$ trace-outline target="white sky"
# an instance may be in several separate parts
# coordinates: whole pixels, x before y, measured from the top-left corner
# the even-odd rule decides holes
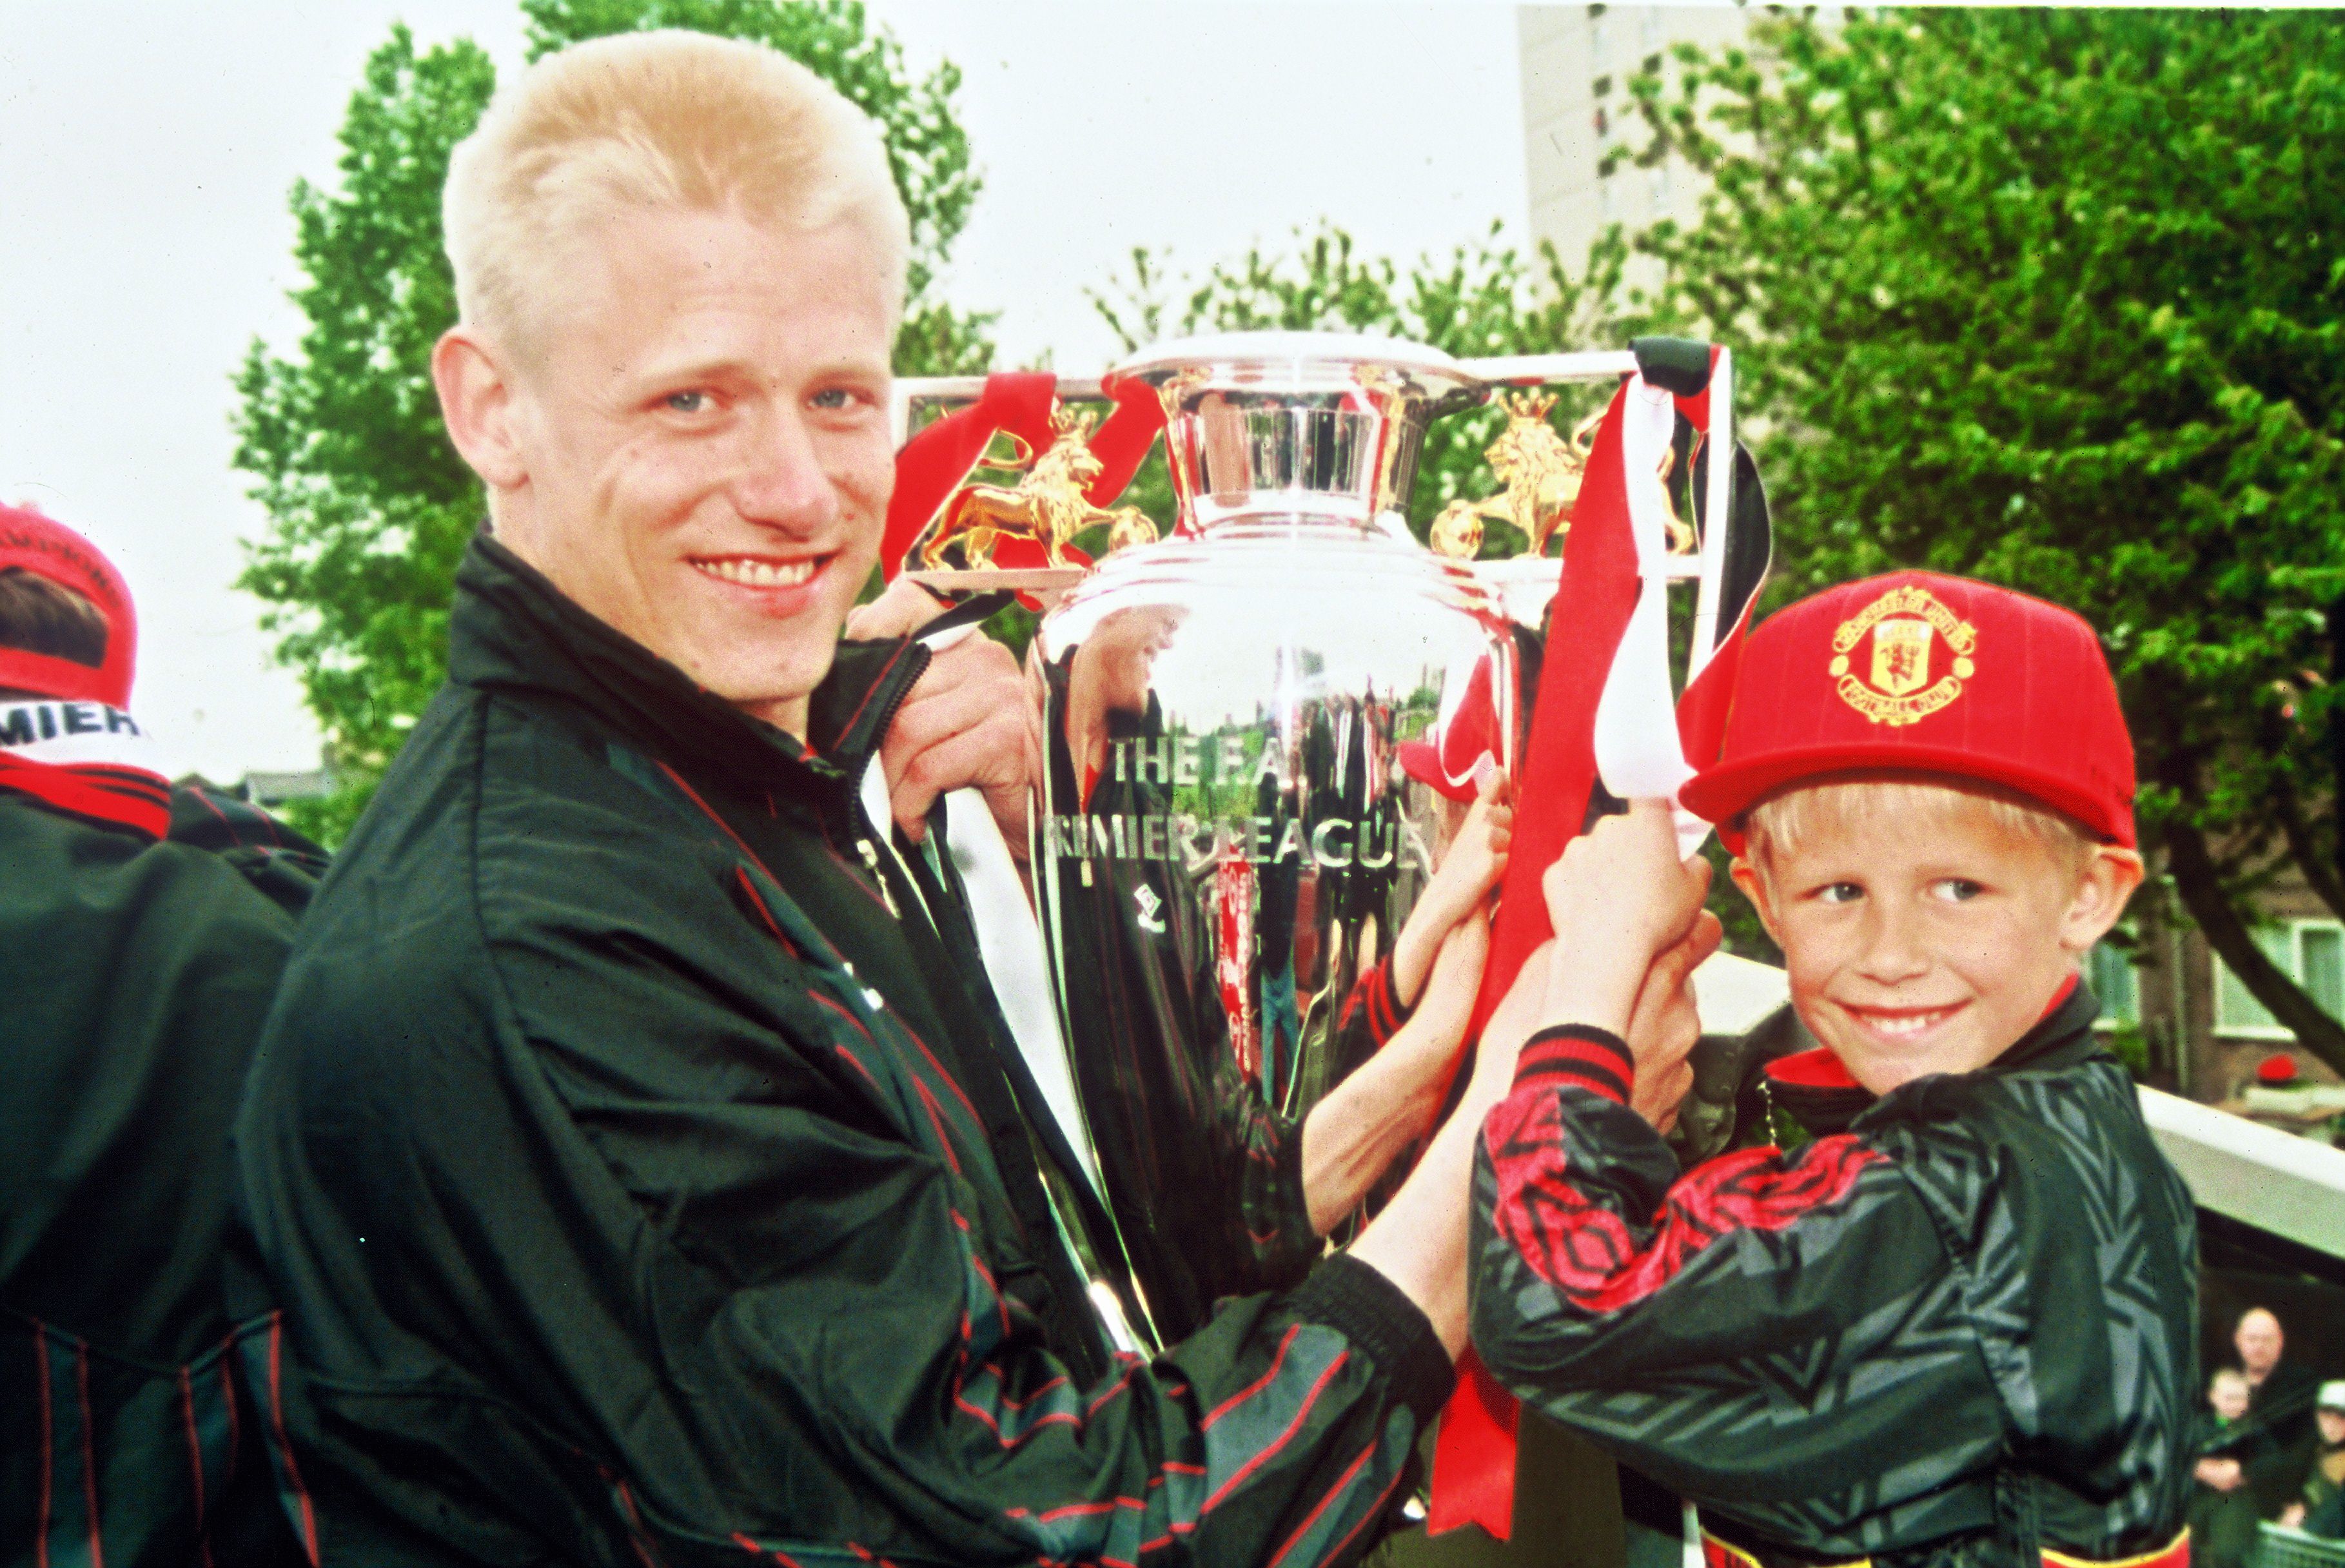
[[[220,0],[202,7],[135,0],[0,0],[0,501],[28,501],[91,536],[127,573],[142,614],[137,707],[170,767],[231,782],[249,770],[314,766],[319,741],[290,673],[270,666],[258,602],[230,588],[262,516],[230,466],[230,375],[256,331],[283,348],[297,336],[287,192],[296,177],[332,180],[339,121],[368,55],[403,17],[425,44],[469,35],[509,70],[521,57],[518,8],[489,0]],[[1110,280],[1133,246],[1172,247],[1174,262],[1195,269],[1326,216],[1352,230],[1366,253],[1443,251],[1502,219],[1519,238],[1527,205],[1513,7],[1468,0],[1433,5],[872,0],[871,15],[895,32],[917,70],[949,57],[965,72],[959,106],[987,186],[955,253],[949,292],[963,307],[1002,310],[998,337],[1006,365],[1050,352],[1061,370],[1096,371],[1115,348],[1081,294]]]

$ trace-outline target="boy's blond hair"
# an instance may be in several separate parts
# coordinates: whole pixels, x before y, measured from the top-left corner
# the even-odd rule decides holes
[[[575,45],[535,63],[500,90],[476,130],[454,149],[443,194],[443,228],[462,320],[504,338],[517,353],[529,351],[546,301],[611,217],[628,209],[728,211],[794,231],[814,231],[845,220],[862,223],[878,248],[892,315],[901,306],[909,228],[879,134],[868,119],[811,70],[766,46],[685,31],[665,30],[620,35]]]
[[[2076,822],[2023,795],[1980,782],[1950,776],[1878,774],[1832,776],[1801,782],[1759,800],[1746,815],[1744,858],[1765,873],[1771,852],[1790,855],[1817,834],[1893,816],[1926,833],[1933,818],[1943,820],[1964,799],[1983,804],[1998,828],[2036,839],[2047,852],[2080,871],[2096,841]]]

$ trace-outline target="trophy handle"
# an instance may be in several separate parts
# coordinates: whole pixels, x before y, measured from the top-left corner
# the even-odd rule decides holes
[[[1670,558],[1665,569],[1670,582],[1692,581],[1698,584],[1694,630],[1687,682],[1699,675],[1715,649],[1731,528],[1730,503],[1735,467],[1732,418],[1732,370],[1731,351],[1721,347],[1711,384],[1711,427],[1707,440],[1712,454],[1702,510],[1706,521],[1697,555]],[[1461,369],[1495,388],[1516,388],[1608,379],[1638,373],[1648,368],[1634,349],[1483,358],[1460,360]]]

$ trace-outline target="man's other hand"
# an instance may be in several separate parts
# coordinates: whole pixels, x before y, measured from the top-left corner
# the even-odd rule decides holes
[[[880,759],[895,823],[916,843],[925,835],[927,817],[939,797],[965,786],[980,789],[1013,856],[1021,863],[1027,858],[1030,786],[1040,770],[1038,734],[1030,721],[1030,695],[1015,658],[1005,647],[972,629],[934,653],[882,739]],[[911,635],[941,612],[941,607],[919,586],[901,578],[878,599],[849,614],[845,635],[860,640]]]

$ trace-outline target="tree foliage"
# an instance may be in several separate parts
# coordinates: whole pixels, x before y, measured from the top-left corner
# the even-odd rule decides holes
[[[1657,225],[1638,244],[1667,267],[1665,307],[1750,349],[1740,389],[1761,430],[1792,588],[1909,564],[1984,576],[2076,607],[2102,632],[2137,746],[2145,845],[2160,855],[2180,902],[2234,973],[2310,1049],[2345,1068],[2345,1032],[2255,946],[2251,898],[2287,867],[2345,915],[2338,868],[2338,633],[2345,614],[2345,35],[2309,13],[1934,9],[1758,24],[1751,49],[1693,52],[1631,83],[1650,136],[1631,157],[1683,157],[1712,182],[1697,223]]]
[[[340,129],[338,180],[331,189],[299,182],[292,192],[296,259],[307,280],[291,295],[307,325],[292,353],[254,341],[237,377],[236,460],[269,515],[265,532],[249,544],[241,585],[262,599],[279,659],[298,670],[343,787],[330,800],[296,807],[304,827],[337,841],[443,676],[452,570],[485,511],[480,488],[443,435],[428,366],[431,345],[455,318],[452,281],[442,249],[439,198],[451,150],[475,125],[495,86],[492,62],[468,40],[421,51],[403,25],[371,57]],[[957,311],[939,298],[939,275],[980,187],[952,106],[959,75],[948,63],[915,81],[894,39],[847,0],[524,0],[532,58],[586,37],[648,27],[678,26],[758,40],[807,64],[880,124],[911,222],[910,293],[896,359],[905,373],[948,373],[982,368],[990,359],[987,317]]]

